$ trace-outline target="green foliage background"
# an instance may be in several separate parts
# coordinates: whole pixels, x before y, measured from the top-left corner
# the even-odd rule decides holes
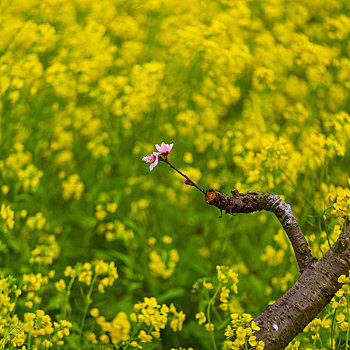
[[[349,196],[343,195],[343,212],[337,215],[340,221],[331,218],[326,210],[340,191],[347,191],[350,183],[349,150],[350,131],[349,100],[350,72],[350,3],[342,0],[195,1],[151,0],[136,1],[108,0],[99,1],[81,0],[3,0],[0,4],[0,159],[1,205],[0,256],[2,280],[11,275],[22,292],[12,313],[1,300],[0,333],[14,347],[15,328],[23,329],[24,313],[43,310],[54,320],[67,319],[72,323],[71,334],[65,338],[65,347],[86,349],[111,346],[91,344],[87,336],[93,331],[97,337],[103,333],[89,313],[83,330],[79,329],[88,291],[85,283],[74,281],[67,306],[70,312],[63,314],[66,290],[59,291],[54,283],[63,278],[68,286],[69,278],[64,275],[66,267],[99,259],[117,264],[119,278],[102,294],[94,289],[89,309],[96,307],[107,320],[112,320],[118,312],[132,313],[134,304],[146,297],[156,297],[159,303],[173,304],[187,315],[182,332],[174,332],[167,326],[159,340],[140,344],[146,349],[194,348],[213,349],[211,334],[194,317],[206,308],[210,293],[200,284],[206,280],[217,286],[216,265],[228,265],[237,272],[240,280],[238,294],[231,293],[227,313],[219,309],[219,299],[214,306],[221,314],[223,322],[214,316],[216,344],[220,348],[224,338],[224,325],[229,323],[231,313],[250,313],[254,318],[273,300],[277,299],[298,277],[298,268],[285,236],[272,214],[220,216],[219,210],[206,205],[202,193],[184,184],[182,178],[162,163],[151,172],[141,158],[155,150],[154,143],[175,143],[168,159],[204,189],[213,188],[228,193],[232,189],[265,191],[281,195],[290,204],[311,245],[314,256],[321,257],[332,242],[349,221]],[[320,339],[308,333],[300,336],[301,348],[326,348],[331,340],[340,348],[345,348],[345,332],[328,323],[319,328]],[[32,273],[50,277],[31,296],[24,288],[24,276]],[[14,298],[14,287],[0,287],[1,296]],[[150,265],[151,252],[156,252],[163,263]],[[334,314],[331,308],[319,317],[331,321]],[[36,347],[45,348],[42,341],[51,336],[38,336]],[[192,284],[199,280],[200,292],[192,293]],[[179,255],[171,269],[171,250]],[[106,209],[111,202],[117,204],[117,209]],[[121,342],[113,347],[127,348]]]

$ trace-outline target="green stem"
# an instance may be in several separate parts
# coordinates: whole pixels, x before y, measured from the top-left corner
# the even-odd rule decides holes
[[[313,344],[313,349],[315,349],[316,341],[316,339],[314,339]]]
[[[220,324],[223,320],[221,316],[218,312],[216,308],[213,309],[213,310],[216,316],[220,322]]]
[[[322,215],[322,219],[324,223],[325,229],[325,231],[326,235],[329,246],[329,248],[331,248],[331,244],[329,238],[327,223],[325,219],[324,218],[325,213],[331,208],[333,207],[331,206],[327,208],[323,211]]]
[[[334,322],[336,315],[337,311],[337,307],[334,311],[333,318],[332,317],[331,332],[331,349],[333,349],[334,333]]]
[[[349,342],[349,325],[348,323],[346,338],[346,345],[345,349],[348,349],[349,345],[348,346]],[[348,297],[346,295],[347,305],[347,314],[348,314],[347,320],[349,323],[350,318],[350,314],[349,303]]]
[[[91,284],[90,288],[86,297],[86,301],[82,318],[80,329],[80,336],[82,340],[83,327],[84,328],[87,311],[89,306],[89,302],[93,289],[97,276],[96,272],[95,274],[91,283]]]
[[[208,304],[207,311],[207,315],[208,323],[210,328],[209,328],[213,345],[215,350],[217,350],[217,348],[213,331],[211,325],[210,310],[211,306],[215,301],[217,295],[221,287],[221,283],[220,283],[216,291],[213,296],[210,300]]]
[[[31,348],[31,332],[32,328],[31,327],[28,333],[28,339],[27,346],[27,350],[30,350]]]
[[[342,337],[340,335],[337,347],[338,350],[340,347],[340,345],[342,341]]]
[[[67,317],[67,310],[69,302],[69,298],[71,291],[72,286],[76,277],[77,276],[73,276],[70,281],[66,292],[66,296],[65,301],[63,313],[65,318]]]
[[[12,318],[15,313],[15,310],[19,296],[20,295],[16,295],[13,308],[10,314],[11,316]],[[18,290],[20,290],[21,292],[22,287],[24,284],[23,280],[17,289]]]
[[[322,341],[320,335],[319,336],[320,347],[321,346],[320,348],[323,349],[323,346]]]
[[[141,326],[141,322],[134,328],[136,329],[134,329],[132,334],[129,339],[126,343],[124,347],[123,346],[123,350],[126,350],[128,348],[132,341],[137,339],[138,338],[134,338],[135,334],[137,333]]]

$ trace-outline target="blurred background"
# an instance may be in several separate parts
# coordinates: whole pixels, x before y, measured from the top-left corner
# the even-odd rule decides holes
[[[270,302],[279,298],[299,276],[298,267],[286,236],[272,213],[220,217],[220,211],[206,204],[202,192],[184,184],[180,176],[162,162],[151,173],[141,157],[156,151],[154,144],[175,143],[168,159],[204,189],[212,188],[229,194],[231,189],[264,191],[278,194],[291,206],[315,254],[319,259],[348,222],[350,202],[349,142],[350,138],[349,96],[350,78],[350,3],[342,0],[234,0],[201,1],[145,0],[140,1],[104,0],[2,0],[0,4],[0,193],[1,215],[0,256],[2,276],[12,276],[23,295],[16,304],[15,313],[21,321],[24,313],[42,309],[54,319],[67,315],[73,326],[65,344],[71,348],[109,347],[106,337],[95,344],[87,334],[103,332],[87,312],[85,327],[79,326],[85,298],[91,298],[88,308],[97,307],[107,320],[124,311],[130,319],[134,304],[146,297],[155,297],[159,303],[173,304],[187,315],[181,333],[166,327],[160,340],[141,344],[146,349],[165,349],[178,348],[213,349],[212,333],[220,349],[231,313],[259,315]],[[120,278],[102,294],[88,295],[88,285],[72,283],[68,306],[66,302],[69,280],[66,267],[97,260],[115,262]],[[231,292],[225,311],[219,308],[219,300],[212,305],[219,310],[211,322],[221,324],[212,332],[197,322],[196,313],[205,312],[213,292],[202,284],[208,281],[218,288],[216,265],[227,265],[239,275],[238,293]],[[40,287],[23,289],[24,275],[33,277]],[[13,322],[13,314],[4,312],[1,319]],[[304,335],[303,344],[314,344],[314,339]],[[39,273],[48,278],[47,283],[37,279]],[[331,331],[326,326],[323,331],[327,340]],[[124,349],[120,342],[114,342],[114,347]],[[84,328],[84,341],[77,340]],[[59,307],[63,303],[69,310],[65,312]],[[67,285],[56,286],[62,278]]]

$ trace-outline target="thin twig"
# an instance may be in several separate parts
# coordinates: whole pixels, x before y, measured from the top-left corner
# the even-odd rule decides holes
[[[160,158],[159,156],[159,160],[162,161],[164,161],[166,163],[172,168],[189,181],[190,183],[204,194],[207,193],[202,189],[187,176],[184,174],[174,166],[165,158]]]

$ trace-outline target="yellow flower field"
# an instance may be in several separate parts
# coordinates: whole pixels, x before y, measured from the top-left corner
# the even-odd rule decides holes
[[[175,143],[168,159],[205,190],[212,188],[229,194],[231,189],[264,191],[277,194],[290,203],[315,256],[320,259],[350,222],[350,2],[345,0],[187,0],[0,0],[0,349],[217,349],[237,349],[241,346],[262,350],[265,346],[253,336],[259,325],[246,326],[295,282],[299,275],[298,266],[286,235],[274,216],[266,213],[220,217],[220,211],[206,204],[202,195],[165,164],[159,164],[151,173],[141,158],[155,151],[154,144]],[[288,349],[347,349],[350,344],[350,278],[343,276],[340,282],[345,283],[324,311],[289,345]]]

